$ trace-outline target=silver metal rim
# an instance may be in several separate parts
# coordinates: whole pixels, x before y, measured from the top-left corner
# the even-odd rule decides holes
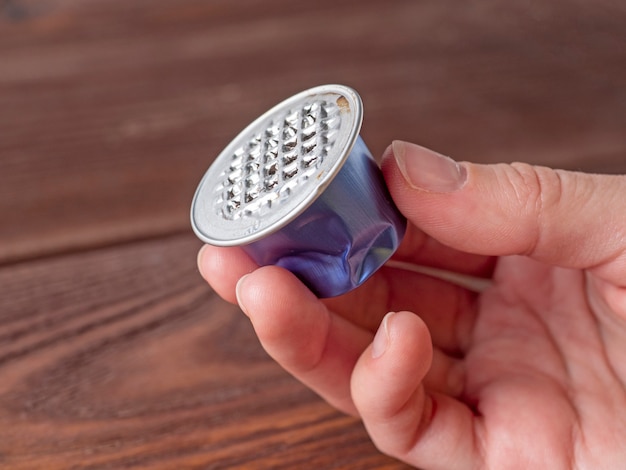
[[[249,244],[279,230],[292,221],[308,208],[324,191],[341,169],[348,157],[359,135],[363,117],[363,105],[360,97],[354,89],[343,85],[330,84],[316,87],[298,93],[278,104],[260,116],[237,135],[216,158],[202,179],[195,193],[191,208],[191,222],[193,230],[200,239],[207,243],[218,246],[233,246]],[[215,163],[230,157],[240,144],[244,140],[264,123],[268,122],[272,117],[316,96],[337,95],[344,98],[348,104],[344,112],[349,113],[349,127],[343,136],[344,142],[340,148],[333,149],[333,158],[329,167],[320,172],[316,177],[316,184],[300,201],[278,220],[267,225],[257,221],[259,226],[247,228],[245,233],[230,237],[218,236],[211,233],[211,226],[206,222],[215,218],[208,206],[208,202],[213,195],[212,188],[210,182],[216,178],[217,165]]]

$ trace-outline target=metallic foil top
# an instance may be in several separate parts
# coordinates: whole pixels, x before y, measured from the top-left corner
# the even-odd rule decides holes
[[[392,256],[404,235],[406,222],[393,203],[379,167],[359,135],[363,112],[361,99],[353,89],[339,85],[326,85],[307,90],[284,101],[257,119],[235,138],[218,156],[201,181],[192,203],[191,216],[193,229],[202,241],[219,246],[240,246],[259,266],[274,265],[288,269],[321,298],[340,295],[362,284]]]
[[[261,116],[240,133],[218,156],[203,178],[193,199],[191,213],[192,227],[199,238],[208,243],[220,246],[229,246],[249,244],[281,229],[301,214],[320,196],[342,168],[356,141],[361,127],[363,111],[361,99],[353,89],[341,85],[325,85],[304,91],[282,102]]]

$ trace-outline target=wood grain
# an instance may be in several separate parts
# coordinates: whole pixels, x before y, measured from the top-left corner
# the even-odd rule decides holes
[[[199,243],[190,235],[179,235],[156,241],[146,241],[0,269],[0,284],[3,290],[0,309],[0,467],[16,469],[178,468],[404,468],[376,452],[359,422],[339,414],[282,371],[262,351],[245,316],[216,297],[201,280],[193,262]]]
[[[194,264],[199,242],[190,234],[188,212],[193,190],[214,157],[242,127],[278,101],[312,85],[337,82],[356,87],[365,101],[364,139],[378,156],[393,138],[414,141],[461,159],[483,162],[519,160],[584,171],[626,173],[626,5],[618,0],[517,2],[486,0],[482,2],[337,0],[306,2],[246,0],[133,0],[0,0],[0,469],[233,468],[374,469],[406,467],[376,452],[359,421],[339,414],[276,366],[262,351],[245,316],[219,299],[201,280]]]
[[[398,1],[382,6],[379,2],[191,1],[142,0],[137,2],[50,0],[35,2],[6,2],[0,22],[0,171],[4,179],[0,189],[0,263],[188,230],[188,204],[197,182],[219,150],[246,124],[273,104],[297,91],[319,83],[340,82],[354,86],[363,96],[366,109],[363,137],[377,156],[394,137],[416,141],[463,159],[479,161],[525,161],[586,170],[624,172],[626,93],[623,84],[626,67],[626,12],[621,1],[538,2],[530,5],[491,0],[462,7],[450,0],[437,2]]]

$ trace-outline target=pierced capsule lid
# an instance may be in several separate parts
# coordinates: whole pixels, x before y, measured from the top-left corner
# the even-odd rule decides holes
[[[355,90],[342,85],[323,85],[302,92],[289,98],[268,111],[243,130],[217,157],[202,179],[195,194],[191,209],[192,227],[197,236],[207,243],[220,246],[230,246],[248,244],[278,230],[293,220],[315,201],[341,169],[358,137],[362,121],[362,102]]]

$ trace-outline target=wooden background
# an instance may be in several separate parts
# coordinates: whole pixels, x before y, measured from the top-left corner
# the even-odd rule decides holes
[[[335,82],[355,86],[366,104],[362,135],[377,156],[392,139],[412,140],[463,160],[489,162],[518,160],[586,171],[626,172],[626,2],[605,0],[510,2],[324,0],[315,2],[227,0],[0,0],[0,468],[20,469],[221,468],[404,468],[376,451],[358,421],[340,415],[274,365],[260,348],[244,315],[218,298],[201,280],[194,263],[199,243],[190,232],[188,210],[196,184],[219,150],[251,120],[277,102],[309,86]]]

